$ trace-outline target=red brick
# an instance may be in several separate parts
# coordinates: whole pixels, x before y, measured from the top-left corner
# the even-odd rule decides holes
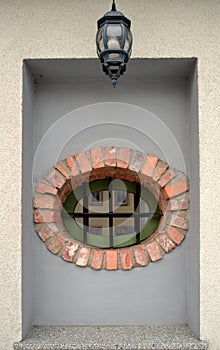
[[[133,171],[138,172],[141,170],[146,159],[146,156],[142,153],[134,151],[132,153],[131,160],[129,165],[129,169]]]
[[[65,184],[66,180],[59,172],[54,169],[51,169],[50,171],[45,178],[47,178],[45,179],[55,187],[59,189],[61,189],[64,184]]]
[[[188,224],[186,219],[182,217],[174,215],[171,215],[170,225],[173,226],[178,227],[183,229],[187,229],[188,228]]]
[[[94,250],[93,258],[92,259],[91,268],[95,269],[96,270],[100,270],[102,267],[103,259],[104,255],[104,251],[102,250]]]
[[[70,242],[65,248],[65,250],[63,252],[61,256],[65,261],[67,261],[71,262],[73,259],[79,247],[79,244],[72,242]]]
[[[80,174],[78,168],[77,168],[75,160],[74,161],[73,157],[70,156],[66,158],[66,163],[69,168],[71,172],[71,173],[74,177]]]
[[[37,208],[52,209],[60,211],[62,208],[63,207],[61,202],[58,197],[50,196],[35,196],[34,199],[34,207]]]
[[[161,187],[163,187],[169,182],[176,176],[176,173],[173,171],[169,169],[168,170],[162,177],[158,182]]]
[[[123,175],[116,175],[116,179],[122,179],[132,182],[138,181],[139,183],[138,178],[136,175],[129,174],[125,174]]]
[[[97,180],[105,179],[106,178],[106,174],[102,172],[97,172],[96,177]]]
[[[105,164],[108,166],[115,167],[116,165],[116,148],[111,146],[109,147],[105,147],[105,157],[106,159]]]
[[[58,191],[55,187],[53,187],[50,185],[44,182],[40,182],[37,184],[36,191],[37,192],[42,193],[46,193],[54,195],[56,195]]]
[[[184,192],[188,191],[188,186],[186,182],[187,181],[180,181],[170,186],[166,186],[164,189],[164,192],[165,198],[171,198],[176,196]]]
[[[121,249],[120,252],[120,258],[122,270],[130,270],[133,266],[131,255],[130,251],[127,249]]]
[[[104,166],[102,150],[100,147],[98,148],[91,149],[90,153],[91,153],[92,164],[94,169],[101,168],[105,167]]]
[[[44,223],[62,222],[62,218],[60,213],[56,211],[49,210],[45,210],[41,209],[39,210],[34,210],[34,221],[37,223]]]
[[[58,196],[61,202],[64,203],[65,203],[65,202],[67,198],[67,196],[65,194],[61,193],[59,193]]]
[[[77,258],[76,265],[81,267],[85,267],[87,266],[91,251],[91,248],[81,247],[80,252],[79,250],[79,254]]]
[[[140,246],[135,246],[134,248],[133,246],[133,251],[136,263],[136,266],[146,266],[148,263],[148,259],[145,252],[144,248]]]
[[[56,164],[55,167],[67,180],[70,180],[71,176],[68,170],[66,169],[65,169],[64,165],[60,162]]]
[[[64,241],[61,237],[57,236],[55,236],[51,238],[47,245],[47,247],[53,254],[57,254],[61,249],[64,245],[65,243],[65,239]]]
[[[168,253],[173,249],[175,248],[175,244],[168,238],[166,234],[160,234],[156,239],[157,241],[166,252]]]
[[[106,270],[117,270],[118,265],[117,260],[117,251],[113,250],[107,250],[106,253]]]
[[[89,177],[89,182],[95,181],[97,179],[97,175],[95,173],[91,174],[90,172]]]
[[[188,199],[170,199],[170,200],[166,202],[168,203],[167,208],[168,210],[175,211],[187,209],[189,208],[189,203]]]
[[[159,248],[157,243],[155,242],[157,241],[154,241],[148,244],[146,244],[146,248],[148,252],[150,257],[153,262],[158,260],[162,258],[162,254]]]
[[[79,152],[75,157],[79,165],[79,167],[81,171],[83,174],[86,173],[91,172],[92,168],[89,161],[88,156],[86,152]]]
[[[119,151],[117,162],[117,167],[124,168],[124,169],[128,168],[129,161],[130,157],[130,150],[126,148],[120,148]]]
[[[66,182],[62,188],[62,192],[61,193],[68,196],[73,190],[73,185],[71,181],[66,181]]]
[[[171,226],[169,226],[166,231],[171,239],[178,245],[183,241],[184,237],[184,235],[175,228]]]
[[[154,173],[153,178],[154,181],[158,181],[165,172],[167,170],[168,166],[166,163],[161,162],[155,171],[155,175]]]
[[[156,166],[158,161],[158,158],[156,157],[154,157],[150,155],[148,155],[142,170],[141,169],[141,173],[149,177],[151,177]]]
[[[168,202],[161,197],[163,196],[160,196],[159,199],[159,204],[158,202],[160,210],[164,213],[166,212],[168,204]]]

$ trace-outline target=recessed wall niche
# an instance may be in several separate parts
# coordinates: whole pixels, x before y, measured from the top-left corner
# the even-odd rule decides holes
[[[153,325],[186,324],[198,335],[199,329],[199,211],[197,93],[196,59],[131,59],[126,74],[120,80],[116,89],[112,89],[111,82],[103,76],[97,59],[48,60],[24,60],[23,117],[23,300],[23,335],[27,334],[32,325],[98,325],[136,324]],[[160,263],[154,262],[147,268],[135,269],[126,272],[118,271],[97,271],[68,264],[49,252],[36,235],[33,225],[32,204],[32,197],[35,185],[45,171],[58,161],[63,159],[70,154],[75,154],[80,151],[107,145],[129,148],[155,155],[173,167],[188,174],[190,185],[190,218],[188,235],[181,246],[165,256]]]

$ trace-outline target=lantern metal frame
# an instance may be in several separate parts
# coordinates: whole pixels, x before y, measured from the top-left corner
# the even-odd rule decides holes
[[[127,18],[120,12],[116,10],[115,0],[113,0],[112,7],[111,11],[107,12],[104,16],[97,21],[98,30],[96,35],[96,39],[97,53],[102,64],[103,70],[105,74],[111,78],[113,87],[115,87],[117,83],[118,78],[123,75],[126,70],[126,64],[131,54],[132,47],[133,41],[132,34],[130,30],[131,25],[131,21]],[[114,25],[120,25],[121,29],[121,37],[120,48],[108,48],[108,39],[107,32],[108,26],[113,24]],[[129,36],[129,45],[126,51],[124,48],[127,34],[125,29],[127,29]],[[104,51],[100,47],[99,39],[100,33],[101,33],[104,46]],[[117,58],[111,58],[111,54],[117,54]]]

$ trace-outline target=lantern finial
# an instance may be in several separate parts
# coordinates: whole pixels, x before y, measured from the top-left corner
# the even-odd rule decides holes
[[[113,88],[115,88],[117,84],[117,78],[112,78],[112,84]]]
[[[115,0],[113,0],[112,7],[112,11],[116,11],[116,7]]]

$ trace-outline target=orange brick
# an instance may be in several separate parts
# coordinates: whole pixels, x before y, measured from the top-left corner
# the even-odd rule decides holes
[[[130,270],[133,266],[132,260],[131,258],[131,254],[129,250],[127,249],[121,249],[120,252],[120,258],[122,270]]]
[[[92,168],[89,161],[88,156],[86,152],[82,152],[78,153],[75,157],[79,165],[80,169],[83,174],[90,172],[91,172]]]
[[[59,189],[61,189],[64,184],[65,184],[66,180],[58,171],[53,168],[52,168],[46,176],[45,179],[55,187]]]
[[[104,255],[104,251],[102,250],[94,250],[93,258],[92,259],[91,268],[95,269],[96,270],[100,270],[102,267],[103,259]]]
[[[174,215],[172,215],[171,218],[170,225],[173,226],[178,227],[183,229],[187,229],[188,227],[188,223],[186,219],[182,217]]]
[[[105,147],[105,157],[106,159],[105,164],[108,166],[115,167],[116,165],[116,148],[111,146],[109,147]]]
[[[161,187],[163,187],[169,182],[176,176],[175,172],[169,169],[162,177],[158,182]]]
[[[173,249],[175,248],[175,244],[168,238],[166,234],[160,234],[156,239],[157,241],[166,252],[168,253]]]
[[[34,210],[34,221],[37,223],[51,223],[62,222],[62,218],[60,213],[56,211],[40,209],[41,210]]]
[[[65,240],[62,238],[58,236],[53,236],[55,237],[52,237],[47,246],[47,247],[53,254],[57,254],[61,249],[64,245],[65,244]]]
[[[167,201],[168,205],[167,204],[167,209],[172,211],[185,210],[189,208],[189,200],[187,199],[169,199],[171,200]]]
[[[47,196],[35,196],[34,199],[34,207],[37,208],[52,209],[60,211],[62,208],[63,207],[61,202],[58,197],[51,196],[45,195]]]
[[[184,237],[184,235],[175,228],[171,226],[169,226],[166,231],[167,231],[167,232],[169,236],[172,240],[173,241],[178,245],[183,241]]]
[[[140,246],[135,246],[134,248],[133,246],[133,251],[137,267],[138,266],[146,266],[148,263],[148,261],[144,248]]]
[[[78,170],[74,159],[72,159],[74,158],[70,156],[66,158],[66,163],[70,170],[73,176],[75,176],[79,175],[79,170]]]
[[[155,171],[155,173],[153,177],[154,182],[155,181],[158,181],[167,169],[168,167],[169,166],[165,163],[161,162],[159,166]]]
[[[154,241],[148,244],[146,244],[146,247],[150,257],[153,262],[158,260],[162,258],[162,254],[159,248],[157,243],[155,242],[157,241]]]
[[[146,159],[146,156],[142,153],[135,151],[133,151],[132,154],[129,166],[129,169],[133,171],[138,172],[141,170]]]
[[[164,189],[164,194],[165,198],[171,198],[176,196],[184,192],[188,191],[188,186],[186,182],[187,181],[180,181],[170,186],[166,186]]]
[[[120,147],[118,156],[117,165],[118,167],[126,169],[127,168],[128,168],[129,161],[130,157],[130,150],[126,148],[121,148]]]
[[[148,156],[142,170],[141,169],[141,173],[149,177],[151,177],[158,161],[158,158],[156,157],[154,157],[150,155],[148,155]]]
[[[55,166],[55,167],[68,181],[71,177],[71,176],[67,169],[65,169],[65,168],[61,162],[59,164],[58,162]]]
[[[106,253],[106,270],[117,270],[118,266],[117,257],[117,251],[113,250],[107,250]]]
[[[39,236],[44,242],[46,241],[55,234],[53,231],[48,225],[45,224],[39,227],[37,227],[37,224],[35,228]]]
[[[77,258],[76,265],[80,266],[81,267],[85,267],[87,266],[91,251],[91,248],[81,247],[80,252],[79,250],[79,254]]]
[[[45,182],[40,182],[37,184],[36,191],[37,192],[42,193],[46,193],[54,195],[56,195],[58,191],[57,188],[54,187],[50,185]]]
[[[71,262],[73,259],[79,247],[79,244],[78,244],[74,242],[70,242],[65,248],[65,249],[62,254],[61,257],[66,261],[67,261]]]
[[[94,169],[101,168],[105,167],[104,166],[102,150],[100,147],[98,148],[93,149],[90,151],[91,155],[92,163]]]

